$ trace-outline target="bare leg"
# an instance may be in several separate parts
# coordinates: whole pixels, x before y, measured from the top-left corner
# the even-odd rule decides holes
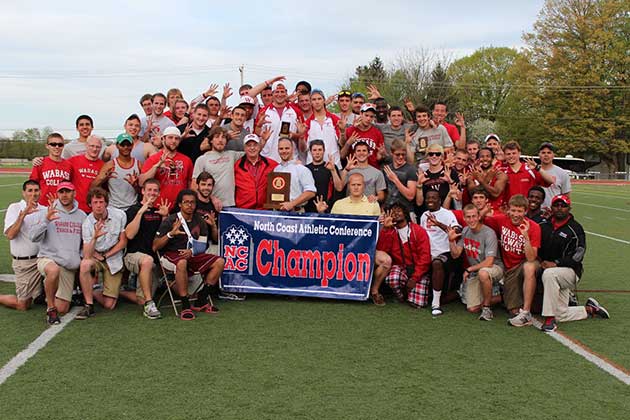
[[[370,292],[372,294],[377,294],[384,280],[389,273],[391,269],[392,263],[391,257],[386,253],[382,251],[377,250],[375,256],[375,265],[376,265],[373,276],[373,281]]]
[[[523,285],[523,310],[529,312],[535,295],[536,287],[536,270],[537,264],[530,262],[525,262],[523,268],[523,274],[524,278]]]

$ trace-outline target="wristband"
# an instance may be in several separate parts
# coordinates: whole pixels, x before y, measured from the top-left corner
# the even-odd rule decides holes
[[[166,238],[173,239],[173,237],[170,232],[167,232],[166,236],[168,237]]]

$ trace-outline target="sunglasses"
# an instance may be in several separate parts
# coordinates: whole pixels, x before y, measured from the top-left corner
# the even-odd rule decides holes
[[[359,97],[365,99],[365,96],[361,93],[357,93],[359,92],[355,93],[351,95],[352,99],[358,98]]]
[[[396,153],[392,154],[395,156],[399,156],[403,157],[406,156],[406,153],[404,152],[400,153]]]
[[[431,157],[432,156],[436,156],[438,157],[442,155],[442,153],[440,152],[428,152],[427,155]]]
[[[352,92],[348,90],[343,90],[338,93],[339,98],[340,97],[342,96],[346,96],[351,97],[352,96]]]
[[[64,145],[64,143],[48,143],[49,146],[54,147],[63,147]]]

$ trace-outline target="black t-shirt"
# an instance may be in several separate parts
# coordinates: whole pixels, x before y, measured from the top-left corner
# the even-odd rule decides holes
[[[207,241],[208,233],[208,226],[198,213],[194,213],[191,221],[186,223],[193,238],[197,240],[201,240],[200,237],[205,237],[204,241]],[[170,239],[166,245],[162,250],[163,252],[180,250],[190,248],[188,241],[188,237],[185,233],[180,235],[177,235]],[[156,234],[156,237],[162,237],[172,230],[173,224],[178,217],[177,214],[172,214],[163,220]],[[185,232],[182,225],[181,231]]]
[[[153,255],[152,246],[155,235],[162,222],[162,216],[158,214],[156,208],[149,208],[142,216],[139,229],[135,237],[127,242],[127,253],[141,252],[149,255]],[[127,220],[128,225],[136,216],[139,210],[142,206],[139,204],[135,204],[128,208],[126,212]]]
[[[430,170],[425,171],[425,176],[427,180],[423,185],[423,196],[426,197],[427,192],[430,190],[434,190],[438,191],[443,204],[449,192],[450,188],[449,184],[446,180],[442,179],[445,175],[444,166],[440,171],[435,173],[428,171]],[[459,178],[457,173],[455,169],[451,169],[450,176],[452,181],[458,182]]]
[[[330,208],[332,203],[330,201],[332,197],[333,189],[332,173],[326,168],[324,163],[317,165],[311,162],[305,166],[311,171],[314,179],[316,190],[316,198],[322,195],[327,202]],[[305,212],[317,212],[314,202],[315,199],[310,199],[305,206]]]
[[[200,133],[193,136],[192,137],[182,138],[178,147],[177,150],[191,159],[194,165],[197,158],[203,154],[200,148],[201,144],[208,134],[209,129],[206,125]],[[186,124],[176,127],[183,133],[186,128]],[[196,134],[192,129],[190,134]]]

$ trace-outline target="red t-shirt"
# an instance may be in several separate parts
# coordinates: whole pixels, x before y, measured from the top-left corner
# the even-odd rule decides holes
[[[445,121],[440,125],[443,125],[446,129],[449,135],[449,136],[453,142],[454,143],[460,139],[460,135],[458,129],[455,125],[448,123]]]
[[[509,217],[503,214],[498,214],[484,218],[484,224],[492,228],[497,234],[501,251],[502,260],[507,271],[525,261],[524,245],[525,240],[517,226],[514,225]],[[541,244],[541,230],[539,225],[531,219],[525,218],[529,223],[529,229],[528,233],[532,247],[539,249]]]
[[[177,152],[172,159],[165,160],[165,167],[158,168],[155,174],[155,178],[160,182],[160,195],[157,200],[158,204],[162,198],[169,200],[171,204],[169,210],[172,210],[179,192],[180,191],[187,188],[192,177],[193,167],[192,161],[184,154]],[[164,152],[163,150],[150,156],[145,162],[142,167],[141,173],[146,173],[158,163]],[[172,161],[174,170],[170,170]]]
[[[63,160],[56,162],[49,157],[45,157],[42,164],[33,168],[29,179],[31,179],[39,182],[41,194],[39,201],[40,205],[48,206],[48,193],[56,194],[57,185],[64,180],[71,181],[71,166],[68,160]]]
[[[530,188],[537,185],[546,187],[549,186],[543,179],[539,171],[531,170],[525,163],[521,163],[519,170],[515,172],[509,165],[505,165],[502,169],[508,175],[508,184],[505,189],[505,202],[508,202],[511,197],[517,194],[521,194],[527,197]]]
[[[352,126],[346,129],[346,139],[349,139],[355,131],[358,133],[358,141],[362,141],[367,143],[369,147],[369,152],[368,163],[375,168],[380,169],[377,158],[377,149],[384,145],[384,140],[382,132],[378,128],[373,125],[371,125],[369,129],[365,131],[361,130],[354,126]],[[356,142],[352,146],[353,151]]]
[[[91,161],[84,155],[77,155],[67,160],[71,166],[71,178],[76,190],[76,194],[75,199],[77,200],[79,208],[87,213],[91,213],[91,208],[88,206],[86,201],[91,182],[96,178],[101,169],[104,164],[102,160],[98,159]]]

